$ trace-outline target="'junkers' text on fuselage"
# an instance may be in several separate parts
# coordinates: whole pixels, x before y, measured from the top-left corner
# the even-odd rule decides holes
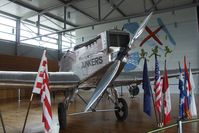
[[[98,65],[103,63],[102,56],[98,56],[100,57],[93,58],[86,61],[82,62],[82,67],[80,68],[86,68],[92,66]]]

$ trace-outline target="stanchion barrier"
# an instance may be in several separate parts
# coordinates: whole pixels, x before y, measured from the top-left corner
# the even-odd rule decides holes
[[[164,127],[153,130],[152,130],[146,133],[154,133],[168,129],[179,125],[179,122],[172,124]],[[181,120],[181,124],[193,123],[194,122],[199,122],[199,118],[195,119],[194,119],[182,121]]]

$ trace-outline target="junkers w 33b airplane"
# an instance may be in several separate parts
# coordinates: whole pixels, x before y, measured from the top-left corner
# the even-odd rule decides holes
[[[140,84],[142,81],[142,79],[135,79],[127,74],[121,74],[122,69],[126,63],[126,58],[130,50],[131,46],[140,35],[143,31],[146,25],[152,14],[151,12],[142,23],[133,37],[130,41],[130,36],[127,32],[115,30],[106,31],[100,34],[95,38],[85,43],[75,46],[73,51],[69,51],[64,54],[60,61],[60,72],[49,72],[50,81],[49,83],[51,88],[55,90],[64,89],[66,90],[65,99],[58,106],[58,115],[60,127],[62,129],[66,128],[67,118],[66,114],[69,107],[70,102],[76,93],[77,94],[79,89],[87,89],[95,88],[90,100],[87,104],[84,112],[94,112],[98,110],[94,109],[100,100],[102,95],[109,92],[110,99],[114,102],[115,108],[111,111],[115,111],[115,114],[118,120],[123,121],[127,118],[128,112],[128,107],[126,102],[123,98],[119,98],[117,91],[114,87],[121,85],[129,85],[135,83]],[[37,72],[0,71],[0,86],[12,86],[16,87],[18,86],[22,87],[33,86],[34,82]],[[111,88],[108,92],[107,88]],[[142,77],[141,75],[136,77]]]

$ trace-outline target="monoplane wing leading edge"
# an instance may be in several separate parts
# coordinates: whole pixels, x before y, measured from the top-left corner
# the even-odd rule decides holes
[[[36,78],[37,72],[32,72],[14,71],[0,71],[0,86],[4,86],[1,88],[7,87],[11,88],[15,87],[13,88],[21,87],[19,88],[28,87],[32,87],[34,84]],[[77,75],[76,75],[72,72],[49,72],[49,77],[50,81],[49,82],[50,88],[55,89],[59,89],[57,88],[63,89],[70,88],[75,86],[78,85],[78,84],[80,80]]]
[[[116,87],[116,86],[120,86],[137,85],[142,84],[143,80],[143,72],[141,71],[135,71],[131,72],[123,72],[114,80],[112,84]],[[168,78],[178,78],[180,74],[179,71],[179,69],[171,69],[173,70],[168,70]],[[154,81],[155,74],[154,71],[148,71],[148,73],[150,81]],[[199,75],[199,68],[196,68],[192,69],[192,74],[195,75]],[[176,80],[176,84],[178,84],[178,80]],[[163,74],[163,71],[161,71],[161,74]]]
[[[115,62],[109,67],[104,75],[101,79],[96,88],[92,96],[91,97],[91,98],[85,109],[85,111],[86,113],[89,109],[99,97],[104,91],[110,83],[114,78],[119,68],[120,64],[120,60],[118,60]]]

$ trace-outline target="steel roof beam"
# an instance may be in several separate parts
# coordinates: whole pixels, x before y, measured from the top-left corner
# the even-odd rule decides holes
[[[19,19],[21,18],[17,16],[9,13],[7,12],[3,12],[5,11],[0,10],[0,13],[10,17],[12,18]]]
[[[63,27],[53,21],[49,18],[45,16],[42,16],[47,20],[51,22],[51,23],[55,25],[61,29],[63,29]]]
[[[81,10],[73,5],[69,5],[69,7],[70,7],[81,13],[91,19],[91,20],[98,21],[98,19],[90,15],[82,10]]]
[[[118,6],[113,3],[109,1],[111,0],[106,0],[113,8],[117,8],[115,9],[124,17],[127,15],[118,7],[116,7]]]
[[[153,5],[155,10],[158,10],[156,3],[155,4],[154,0],[150,0],[152,4]]]
[[[115,10],[126,0],[122,0],[114,7],[113,8],[110,12],[106,14],[104,18],[101,20],[104,20]]]
[[[57,9],[63,6],[64,5],[60,3],[60,4],[50,7],[47,8],[37,12],[38,11],[32,12],[31,13],[26,15],[21,18],[22,20],[27,19],[34,16],[39,15],[41,15],[50,11],[53,10]]]
[[[21,18],[17,16],[6,12],[0,10],[0,13],[15,19],[19,19]],[[40,26],[45,28],[48,29],[55,31],[59,31],[58,30],[51,27],[49,27],[45,25],[40,24]],[[30,20],[24,20],[22,21],[27,22],[32,24],[36,24],[36,23]]]
[[[67,6],[69,6],[70,7],[81,13],[91,19],[91,20],[98,21],[98,19],[90,15],[82,10],[81,10],[75,6],[71,4]],[[66,1],[64,0],[58,0],[64,4],[66,4]]]
[[[98,22],[91,24],[86,25],[73,28],[59,31],[52,33],[47,34],[34,37],[22,40],[20,41],[22,41],[38,38],[44,36],[48,36],[54,34],[65,32],[73,31],[78,29],[90,27],[92,26],[104,24],[113,22],[120,21],[133,18],[142,17],[147,15],[147,13],[145,12],[141,13],[140,13],[128,16],[125,17],[112,19],[104,21]],[[194,3],[188,4],[187,4],[179,6],[166,8],[164,9],[160,9],[156,11],[155,10],[153,14],[157,14],[171,11],[183,9],[188,8],[199,6],[199,2]]]
[[[40,24],[41,27],[55,31],[59,31],[58,30],[51,27],[45,26],[47,25]],[[30,20],[23,20],[22,23],[23,21],[29,23],[34,24],[36,23]]]
[[[81,10],[75,6],[71,4],[67,6],[69,6],[70,7],[81,13],[89,18],[94,21],[98,21],[98,19],[85,12],[82,10]],[[64,4],[66,4],[66,1],[64,0],[58,0]]]
[[[145,12],[150,12],[151,10],[156,9],[157,5],[163,0],[159,0],[151,6],[152,7]],[[154,10],[157,11],[159,10]]]
[[[19,0],[8,0],[16,4],[29,9],[39,13],[40,12],[44,11],[43,10],[31,5]],[[48,12],[44,13],[43,14],[54,19],[63,23],[64,23],[64,20],[60,17],[57,16],[50,13],[46,13]],[[68,21],[67,20],[67,24],[74,27],[76,27],[78,26],[74,24]]]

